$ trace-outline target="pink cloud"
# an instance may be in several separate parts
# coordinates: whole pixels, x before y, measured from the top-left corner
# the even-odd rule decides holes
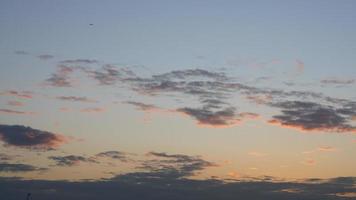
[[[11,106],[22,106],[25,104],[23,102],[15,101],[8,101],[8,103],[7,104]]]
[[[93,107],[89,108],[85,108],[80,110],[80,112],[89,113],[96,113],[105,112],[105,109],[103,108],[96,107]]]
[[[33,93],[29,91],[21,91],[10,90],[0,93],[0,95],[12,96],[20,98],[28,99],[32,99],[33,97]]]

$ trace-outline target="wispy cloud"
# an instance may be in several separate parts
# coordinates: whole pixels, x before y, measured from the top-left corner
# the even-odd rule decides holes
[[[49,60],[54,58],[54,56],[49,54],[42,54],[36,57],[40,58],[38,59],[45,60]]]
[[[149,172],[137,173],[144,177],[155,176],[159,178],[176,179],[187,177],[195,175],[200,171],[206,168],[210,167],[217,166],[216,164],[205,160],[198,156],[191,156],[180,154],[169,154],[162,152],[150,152],[146,155],[157,158],[157,159],[144,160],[139,168]]]
[[[90,99],[86,97],[72,96],[59,96],[57,97],[56,98],[56,99],[66,101],[78,102],[93,103],[97,102],[96,100]]]
[[[66,156],[53,156],[47,157],[50,159],[54,161],[55,161],[57,166],[73,166],[78,165],[81,163],[99,163],[93,158],[88,158],[83,156],[75,155],[68,155]]]
[[[7,90],[9,91],[1,92],[0,95],[11,96],[24,99],[32,99],[33,97],[33,93],[29,91],[23,91]]]
[[[320,146],[319,148],[318,146],[318,151],[325,152],[333,152],[337,150],[335,147],[329,146]]]
[[[99,62],[98,60],[92,59],[68,59],[70,60],[65,60],[59,62],[62,64],[98,64]]]
[[[144,111],[153,111],[158,109],[158,107],[154,106],[156,105],[141,103],[142,102],[127,101],[125,102],[124,103],[132,105],[139,109],[139,110]]]
[[[327,78],[329,79],[325,79],[321,80],[322,85],[323,84],[340,85],[347,85],[351,84],[356,83],[356,79],[352,78]]]
[[[103,152],[96,154],[96,157],[104,158],[108,158],[116,160],[119,160],[123,162],[126,162],[130,160],[128,157],[128,153],[123,152],[119,151],[106,151],[104,152]]]
[[[64,65],[59,65],[56,72],[52,74],[50,78],[48,78],[45,82],[46,85],[48,85],[56,87],[72,87],[73,85],[70,75],[71,74],[74,72],[74,69],[71,67]]]
[[[23,115],[33,115],[37,113],[34,112],[21,111],[9,109],[0,109],[0,113],[8,114]]]
[[[8,101],[7,105],[12,106],[19,106],[19,107],[24,105],[24,103],[19,101]]]
[[[23,50],[17,50],[13,52],[16,54],[19,55],[29,55],[29,53]]]
[[[16,163],[1,163],[0,161],[0,172],[6,172],[19,173],[35,171],[40,171],[49,170],[46,168],[42,168],[36,167],[32,165]]]
[[[95,107],[90,107],[88,108],[84,108],[80,110],[80,112],[87,113],[96,113],[105,112],[105,108]]]
[[[305,160],[302,162],[305,166],[306,165],[312,166],[316,165],[316,161],[313,159],[310,158]]]

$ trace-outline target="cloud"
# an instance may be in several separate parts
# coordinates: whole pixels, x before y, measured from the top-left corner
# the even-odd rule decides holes
[[[325,79],[321,80],[321,83],[324,84],[328,84],[341,85],[345,85],[352,84],[356,82],[356,79],[350,79],[334,78],[327,78],[329,79]]]
[[[134,106],[137,108],[142,111],[151,111],[156,110],[159,108],[155,106],[156,105],[141,103],[142,102],[127,101],[125,102],[123,102]]]
[[[14,106],[22,106],[25,104],[23,102],[17,101],[8,101],[7,105]]]
[[[59,62],[62,64],[98,64],[99,62],[98,60],[92,59],[71,59],[69,60],[65,60]]]
[[[138,173],[142,176],[154,176],[159,177],[163,176],[164,178],[173,179],[177,179],[191,176],[195,175],[200,171],[206,168],[210,167],[217,166],[216,164],[208,161],[204,160],[198,156],[191,156],[180,154],[169,154],[162,152],[163,153],[157,152],[150,152],[146,155],[149,156],[156,157],[157,159],[146,160],[142,162],[142,165],[138,168],[143,169],[149,172]]]
[[[307,200],[314,200],[318,199],[329,200],[339,200],[352,199],[355,192],[354,186],[356,177],[344,177],[345,181],[340,183],[338,179],[318,180],[318,182],[299,181],[295,182],[291,181],[261,180],[244,180],[225,182],[213,179],[209,179],[195,180],[183,178],[179,179],[168,179],[164,177],[156,177],[142,176],[138,173],[133,173],[119,175],[115,177],[103,180],[74,181],[54,180],[49,181],[45,180],[24,180],[13,178],[0,178],[1,195],[15,199],[24,199],[28,190],[31,192],[34,199],[58,199],[75,200],[98,199],[122,199],[139,200],[143,199],[156,200],[165,200],[169,199],[176,200],[180,199],[191,200],[199,199],[210,200],[226,200],[237,199],[259,200],[263,199],[284,200],[296,200],[300,199]]]
[[[14,51],[15,54],[20,55],[29,55],[29,53],[25,51],[21,50],[18,50]]]
[[[62,135],[53,133],[32,128],[20,125],[0,125],[0,140],[4,142],[6,145],[18,147],[23,148],[28,148],[42,150],[49,150],[58,147],[64,143],[68,142],[68,138]]]
[[[356,192],[342,192],[341,193],[337,193],[334,195],[338,197],[351,198],[356,198]]]
[[[319,148],[318,146],[318,151],[325,152],[333,152],[337,150],[335,147],[329,146],[320,146]]]
[[[273,119],[268,122],[274,124],[278,124],[286,127],[295,128],[306,131],[325,131],[332,132],[330,131],[341,132],[356,132],[356,127],[348,124],[348,123],[355,112],[352,107],[344,107],[340,109],[330,106],[328,106],[311,102],[293,101],[286,101],[273,104],[272,106],[282,108],[282,114],[273,116]]]
[[[88,72],[89,76],[98,81],[100,85],[112,85],[116,83],[120,78],[120,71],[113,66],[111,65],[105,65],[100,69],[102,70],[88,71],[87,69],[87,74]]]
[[[93,103],[98,102],[95,100],[93,100],[86,97],[70,96],[59,96],[57,97],[56,98],[56,99],[66,101],[80,102]]]
[[[40,58],[38,59],[45,60],[49,60],[55,57],[52,55],[47,54],[43,54],[36,57]]]
[[[129,80],[133,80],[136,76],[134,72],[129,69],[125,68],[119,68],[114,65],[109,64],[105,64],[99,69],[95,70],[87,69],[83,69],[83,73],[84,72],[91,78],[97,81],[100,85],[104,86],[105,85],[113,85],[120,81],[124,82]]]
[[[21,91],[10,90],[0,93],[0,95],[11,96],[24,99],[32,99],[33,97],[33,93],[29,91]]]
[[[240,121],[240,120],[236,118],[235,108],[231,107],[230,107],[216,111],[212,111],[208,109],[202,108],[190,108],[187,107],[183,108],[177,109],[177,112],[180,112],[185,114],[191,116],[197,120],[199,125],[207,125],[215,127],[222,127],[234,125]]]
[[[227,78],[224,73],[211,72],[206,70],[200,69],[189,69],[185,70],[177,70],[166,73],[164,73],[159,75],[155,75],[154,74],[153,79],[163,81],[163,80],[182,79],[184,80],[190,78],[207,78],[217,80],[223,80],[227,79]]]
[[[304,160],[303,163],[305,165],[314,166],[316,163],[317,162],[313,159],[309,159],[311,158]]]
[[[89,113],[98,113],[103,112],[106,110],[103,108],[95,107],[91,107],[89,108],[85,108],[80,110],[80,112]]]
[[[64,65],[61,65],[57,66],[57,71],[51,75],[51,77],[46,80],[45,83],[47,85],[55,87],[72,87],[73,85],[72,81],[70,78],[70,74],[72,74],[74,72],[75,68]]]
[[[32,115],[36,113],[34,112],[30,112],[20,111],[8,109],[0,109],[0,113],[10,114],[23,115]]]
[[[106,151],[104,152],[103,152],[96,154],[96,157],[107,158],[118,160],[123,161],[121,162],[125,162],[129,161],[129,159],[127,153],[118,151]]]
[[[36,167],[32,165],[24,164],[17,164],[19,163],[14,164],[8,163],[4,163],[0,162],[0,172],[6,172],[19,173],[35,171],[43,171],[48,169],[46,168],[42,168]]]
[[[0,153],[0,162],[3,161],[8,161],[13,159],[13,156],[8,155],[6,154]]]
[[[73,155],[69,155],[67,156],[53,156],[47,157],[50,159],[54,161],[55,161],[57,166],[71,166],[78,165],[81,163],[99,163],[93,158],[88,158],[83,156]]]

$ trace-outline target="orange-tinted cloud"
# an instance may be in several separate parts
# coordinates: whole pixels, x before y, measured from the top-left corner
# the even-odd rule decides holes
[[[233,171],[232,171],[230,172],[228,172],[227,175],[231,178],[236,178],[234,179],[239,178],[242,176],[237,172]]]
[[[318,151],[327,152],[332,152],[338,150],[336,148],[329,146],[322,146],[318,147],[317,151],[318,149]]]
[[[56,148],[69,141],[69,137],[62,135],[36,129],[20,125],[0,125],[0,140],[4,142],[6,145],[24,148],[30,148],[43,150]]]
[[[317,162],[313,159],[307,159],[303,161],[304,166],[305,165],[314,166],[316,163]]]

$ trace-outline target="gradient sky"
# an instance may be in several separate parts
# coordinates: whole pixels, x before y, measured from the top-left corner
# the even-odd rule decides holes
[[[64,0],[1,0],[0,6],[0,176],[47,180],[75,180],[109,178],[114,175],[176,167],[181,170],[182,161],[198,167],[183,176],[195,179],[217,178],[223,180],[249,179],[267,176],[285,180],[316,178],[356,177],[356,36],[356,0],[294,1],[290,0],[250,1],[170,1]],[[158,169],[147,168],[154,161]]]

